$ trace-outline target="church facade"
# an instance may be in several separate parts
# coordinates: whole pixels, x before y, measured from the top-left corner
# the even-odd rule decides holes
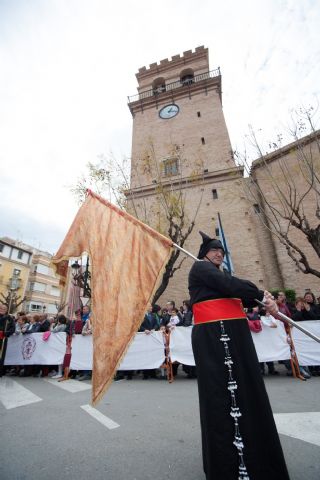
[[[202,46],[183,53],[139,69],[136,75],[138,83],[138,93],[127,100],[133,119],[131,167],[131,186],[127,193],[128,206],[141,219],[166,235],[166,222],[160,211],[165,207],[165,197],[161,199],[164,189],[183,199],[186,228],[194,220],[195,225],[183,247],[196,256],[200,242],[199,229],[213,237],[219,236],[218,213],[221,219],[231,254],[234,272],[237,276],[251,280],[261,288],[294,288],[300,293],[299,286],[304,282],[307,288],[315,288],[318,279],[298,273],[294,265],[289,269],[290,258],[286,259],[283,252],[269,232],[262,227],[255,207],[248,199],[243,187],[245,182],[243,169],[236,165],[222,107],[221,76],[219,69],[209,70],[208,48]],[[187,283],[188,273],[193,260],[187,258],[173,276],[163,297],[159,301],[160,305],[171,298],[180,303],[188,296]],[[256,164],[255,175],[262,171]]]

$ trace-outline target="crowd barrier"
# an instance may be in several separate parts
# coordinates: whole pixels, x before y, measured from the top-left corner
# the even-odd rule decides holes
[[[63,363],[64,356],[66,349],[66,333],[52,333],[46,342],[41,332],[30,335],[14,335],[9,338],[5,362],[6,365],[58,365]],[[119,368],[123,370],[137,370],[157,368],[165,361],[163,333],[154,331],[150,336],[140,332],[136,334]],[[264,325],[261,332],[252,334],[253,339],[257,353],[260,362],[283,360],[291,358],[286,334],[282,322],[278,322],[278,328],[271,328]],[[186,365],[194,365],[194,359],[191,344],[191,337],[192,327],[178,327],[170,335],[170,354],[172,362],[177,361]],[[292,334],[299,363],[304,366],[313,365],[320,365],[320,344],[308,337],[297,329],[293,328]],[[92,336],[75,335],[72,340],[72,352],[70,368],[76,370],[92,370]],[[320,320],[303,322],[303,326],[320,337]]]

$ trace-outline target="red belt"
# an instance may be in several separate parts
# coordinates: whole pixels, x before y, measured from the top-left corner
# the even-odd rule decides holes
[[[0,331],[0,340],[4,339],[5,337],[5,332],[4,331]]]
[[[194,323],[195,325],[204,323],[220,321],[221,320],[227,320],[247,318],[245,313],[243,307],[241,300],[236,298],[225,298],[221,299],[209,300],[193,304]]]

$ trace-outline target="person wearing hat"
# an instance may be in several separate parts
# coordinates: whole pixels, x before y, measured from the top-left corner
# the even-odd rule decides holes
[[[197,257],[202,260],[194,263],[189,274],[189,289],[194,318],[194,325],[192,333],[192,344],[197,371],[202,439],[203,465],[207,480],[289,480],[289,478],[279,438],[262,376],[257,356],[243,307],[252,307],[256,305],[255,299],[263,300],[270,312],[276,314],[277,308],[272,296],[269,292],[260,290],[250,281],[240,279],[220,270],[225,252],[221,242],[200,232],[203,240]]]

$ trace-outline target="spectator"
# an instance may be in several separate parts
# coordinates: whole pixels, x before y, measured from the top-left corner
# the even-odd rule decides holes
[[[40,326],[39,319],[40,319],[39,315],[32,315],[34,316],[29,316],[30,320],[28,328],[26,329],[24,333],[27,334],[37,333],[39,330]]]
[[[193,314],[192,311],[189,300],[185,300],[184,302],[183,300],[183,313],[181,325],[185,327],[188,327],[192,325]]]
[[[314,320],[315,319],[319,319],[320,321],[320,305],[316,303],[315,295],[310,291],[305,293],[304,298],[305,303],[307,303],[310,307],[311,314],[315,316]],[[306,304],[305,307],[306,309]]]
[[[182,316],[175,306],[175,302],[173,301],[169,301],[166,305],[166,312],[163,316],[161,324],[161,326],[164,326],[165,328],[170,321],[171,317],[171,313],[174,308],[175,315],[177,315],[179,319],[179,324],[182,320]]]
[[[40,315],[39,322],[40,325],[39,326],[38,332],[45,332],[50,330],[50,323],[48,319],[47,320],[48,315],[46,314],[42,314],[44,315]]]
[[[25,315],[19,318],[21,318],[21,333],[24,334],[28,328],[30,324],[29,321],[29,317]]]
[[[161,313],[161,307],[159,305],[155,304],[152,307],[152,313],[154,314],[157,321],[157,331],[160,327],[161,321],[162,320]]]
[[[158,330],[158,323],[157,319],[155,315],[152,311],[152,307],[148,305],[147,311],[144,317],[144,319],[141,325],[140,324],[139,332],[143,332],[148,335],[153,331]],[[149,369],[147,370],[142,370],[143,377],[143,381],[149,378],[156,378],[156,370],[154,369]],[[122,374],[126,374],[128,380],[132,378],[132,371],[127,371]]]
[[[58,315],[57,320],[57,325],[53,328],[52,332],[54,333],[65,332],[67,327],[67,319],[64,315],[60,314],[62,315]]]
[[[144,317],[144,319],[138,331],[141,332],[146,332],[144,333],[149,334],[154,330],[158,330],[158,320],[155,313],[153,313],[153,310],[151,306],[149,306],[146,313]]]
[[[92,335],[92,323],[90,318],[89,316],[85,323],[82,330],[82,335],[84,336],[88,335]]]
[[[84,307],[83,305],[82,312],[82,316],[81,316],[83,324],[84,325],[89,318],[91,314],[90,309],[91,308],[87,305],[85,305]]]
[[[315,295],[311,292],[305,292],[304,298],[300,297],[296,301],[296,311],[293,317],[294,320],[297,321],[316,320],[320,319],[320,315],[318,312],[318,307],[320,307],[316,304]],[[309,367],[305,366],[301,368],[309,374],[309,377],[304,378],[310,378],[312,374],[312,376],[320,376],[320,365],[314,365]]]
[[[293,315],[293,320],[296,321],[316,320],[318,319],[318,315],[316,314],[315,310],[306,300],[306,295],[304,298],[300,297],[297,298],[295,302],[295,307],[296,311]]]
[[[18,316],[16,319],[15,324],[15,330],[14,335],[19,335],[21,332],[22,320],[20,319],[24,318],[22,316]]]

